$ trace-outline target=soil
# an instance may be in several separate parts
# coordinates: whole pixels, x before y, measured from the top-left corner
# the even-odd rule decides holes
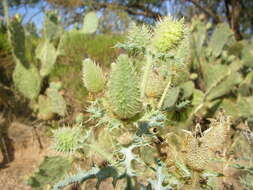
[[[42,161],[44,160],[45,156],[55,156],[56,154],[51,147],[52,147],[52,141],[49,137],[45,135],[43,128],[34,130],[34,128],[28,125],[23,124],[19,122],[12,122],[8,127],[8,137],[2,138],[8,150],[8,156],[9,162],[5,161],[3,153],[0,150],[0,190],[32,190],[32,188],[26,184],[27,179],[35,172]],[[95,185],[97,181],[89,180],[81,186],[78,190],[96,190]],[[102,182],[100,186],[100,190],[113,190],[111,179]],[[76,189],[72,186],[67,187],[63,190],[71,190]]]
[[[8,146],[8,151],[9,163],[3,163],[3,159],[4,157],[0,151],[0,163],[2,163],[0,169],[0,190],[29,190],[33,189],[25,184],[26,179],[35,171],[46,155],[48,156],[54,153],[50,149],[51,142],[50,138],[49,138],[44,135],[42,130],[36,130],[30,126],[16,122],[14,122],[9,125],[8,130],[8,141],[7,138],[3,138],[5,144],[7,148]],[[36,133],[40,136],[40,144],[39,142]],[[41,144],[43,147],[42,149]]]
[[[52,139],[45,135],[45,127],[40,127],[36,129],[32,127],[21,122],[13,122],[8,125],[7,130],[4,134],[8,134],[3,139],[3,134],[4,122],[0,122],[0,138],[2,136],[1,140],[0,145],[6,145],[8,152],[8,159],[3,154],[3,147],[0,153],[0,190],[33,190],[30,186],[26,185],[26,181],[28,177],[32,175],[37,169],[40,164],[43,160],[45,156],[52,156],[56,155],[52,148]],[[219,172],[224,172],[226,177],[221,179],[219,186],[223,189],[235,190],[240,190],[244,189],[238,184],[238,171],[232,168],[227,168],[226,171],[218,171],[223,168],[220,164],[212,166],[212,168]],[[90,180],[85,183],[79,188],[68,187],[63,190],[95,190],[95,185],[96,181]],[[111,178],[101,183],[99,190],[113,190],[111,183]],[[230,187],[222,187],[224,184],[232,186]],[[90,165],[87,161],[86,166]],[[244,163],[240,163],[243,165]]]

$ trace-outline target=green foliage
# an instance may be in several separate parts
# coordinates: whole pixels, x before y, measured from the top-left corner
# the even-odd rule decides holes
[[[62,116],[64,116],[64,115],[66,111],[66,105],[65,101],[63,97],[60,93],[59,91],[61,87],[61,83],[59,82],[51,82],[49,87],[46,91],[46,96],[47,94],[48,99],[50,102],[52,112],[56,113]]]
[[[20,63],[26,66],[27,66],[26,54],[25,41],[26,40],[25,33],[24,29],[19,19],[14,18],[10,24],[9,29],[8,27],[9,31],[10,37],[9,35],[10,42],[13,52],[14,56],[15,54],[16,59],[20,60]]]
[[[40,188],[47,184],[55,184],[53,190],[59,190],[75,183],[81,184],[90,179],[97,179],[97,189],[103,180],[112,177],[114,188],[118,180],[124,180],[119,187],[132,190],[142,185],[142,189],[202,189],[206,188],[220,177],[226,175],[217,171],[210,171],[208,167],[215,159],[224,162],[238,162],[240,155],[236,155],[233,150],[236,143],[231,124],[236,131],[238,122],[244,120],[249,121],[253,119],[252,84],[253,77],[250,63],[252,43],[244,42],[235,42],[227,25],[221,24],[211,31],[209,26],[200,21],[195,21],[191,35],[183,20],[175,20],[170,17],[162,18],[152,30],[145,26],[132,25],[128,30],[126,41],[116,45],[126,51],[128,55],[123,54],[119,55],[120,50],[115,48],[116,40],[122,40],[122,36],[90,35],[96,31],[98,20],[95,13],[91,11],[84,19],[83,27],[79,29],[74,29],[59,35],[63,31],[56,13],[48,13],[45,20],[43,38],[36,50],[36,59],[34,59],[34,43],[22,42],[26,48],[25,58],[31,62],[27,68],[23,65],[19,55],[15,55],[16,67],[13,76],[14,82],[19,91],[26,97],[35,101],[34,108],[38,113],[38,119],[52,119],[56,113],[63,117],[66,113],[66,104],[61,91],[62,84],[67,97],[74,100],[76,92],[80,93],[80,101],[72,107],[78,111],[80,117],[69,127],[64,126],[55,130],[53,136],[55,150],[75,159],[77,165],[87,158],[100,167],[93,167],[89,172],[81,171],[62,180],[63,176],[70,167],[70,161],[54,163],[50,162],[42,165],[40,171],[28,180],[31,186]],[[41,90],[41,82],[47,75],[50,82],[48,88]],[[238,169],[251,174],[253,168],[234,164]],[[90,91],[89,102],[84,101],[85,90],[82,83]],[[101,69],[95,62],[103,66],[111,62],[111,70],[107,73],[108,68]],[[90,104],[87,108],[85,114],[81,113],[83,102]],[[143,177],[149,176],[147,185],[139,184]],[[53,163],[58,167],[51,172]],[[40,64],[40,73],[36,66]],[[248,179],[242,183],[248,184]],[[48,177],[53,178],[49,183]],[[221,112],[221,107],[226,113]],[[221,172],[226,172],[224,167]],[[62,166],[66,164],[68,169]],[[57,80],[64,82],[53,82]]]
[[[111,62],[115,60],[118,56],[120,53],[120,51],[119,50],[114,48],[115,44],[118,42],[123,40],[124,39],[123,36],[119,35],[109,35],[103,34],[105,35],[97,35],[96,37],[88,36],[87,37],[85,47],[85,51],[88,56],[95,61],[99,63],[103,63],[105,66],[109,66]]]
[[[86,14],[83,21],[83,26],[81,30],[83,33],[88,34],[94,33],[97,29],[98,25],[98,21],[99,23],[97,16],[95,12],[90,12]]]
[[[60,20],[56,12],[54,11],[49,11],[48,13],[47,11],[45,18],[43,28],[43,34],[44,38],[48,40],[49,41],[54,40],[60,36],[63,31],[63,29],[61,25],[60,24]]]
[[[104,65],[108,65],[119,55],[119,51],[115,48],[113,48],[118,41],[122,41],[123,37],[124,36],[116,35],[100,34],[93,36],[95,35],[84,34],[80,32],[74,30],[65,33],[62,38],[58,49],[59,53],[65,57],[64,62],[66,62],[66,59],[75,64],[81,64],[83,58],[87,56],[88,57],[92,59],[98,63],[103,63]]]
[[[134,116],[139,112],[141,111],[140,92],[138,83],[138,79],[133,68],[133,66],[131,60],[125,55],[120,55],[118,59],[117,60],[116,64],[112,65],[112,71],[109,78],[108,85],[107,96],[109,105],[112,112],[116,114],[119,118],[130,118]]]
[[[43,190],[46,185],[52,185],[65,176],[68,171],[70,170],[71,166],[71,161],[65,158],[59,157],[60,156],[56,156],[52,157],[46,157],[39,167],[38,171],[32,176],[29,178],[27,182],[28,184],[29,185],[35,189],[39,190]]]
[[[164,101],[163,108],[164,109],[169,109],[173,108],[173,105],[174,107],[179,97],[180,89],[179,87],[173,87],[175,88],[171,88],[167,93]]]
[[[253,41],[250,42],[252,43],[247,43],[243,46],[242,53],[242,60],[244,61],[245,65],[246,65],[252,68],[253,66],[252,60],[253,58],[253,54],[252,50],[253,46]]]
[[[51,81],[61,81],[62,83],[62,88],[65,89],[66,89],[72,94],[73,98],[77,100],[80,104],[81,105],[83,105],[84,101],[83,101],[86,96],[87,96],[88,92],[86,88],[84,87],[81,74],[80,73],[81,69],[82,71],[82,66],[80,61],[80,64],[76,64],[75,66],[62,64],[55,64],[55,66],[51,73],[50,72],[49,79]],[[76,77],[79,76],[81,77]]]
[[[67,108],[66,103],[63,97],[60,92],[61,87],[61,83],[59,82],[51,82],[49,87],[46,90],[46,94],[44,95],[40,95],[38,98],[38,102],[33,105],[34,110],[36,110],[38,111],[37,116],[39,119],[45,120],[49,120],[53,118],[55,114],[58,114],[60,116],[64,116]]]
[[[97,65],[91,60],[89,59],[85,59],[83,62],[83,81],[85,86],[90,92],[94,92],[95,93],[100,91],[103,90],[105,82],[105,81],[101,68]]]
[[[193,110],[191,116],[199,114],[202,112],[204,117],[208,115],[210,117],[215,114],[221,108],[225,110],[227,114],[231,115],[235,121],[241,118],[249,118],[253,116],[247,111],[247,113],[243,111],[247,106],[243,102],[245,98],[239,97],[242,95],[247,97],[252,93],[250,85],[247,81],[251,80],[251,71],[244,72],[250,65],[250,48],[251,46],[249,42],[243,41],[237,42],[233,39],[232,32],[226,24],[219,24],[211,34],[210,41],[208,41],[208,29],[210,28],[210,24],[202,22],[199,20],[195,20],[192,30],[193,31],[191,44],[193,48],[191,57],[192,61],[191,68],[193,72],[198,73],[198,79],[194,80],[202,92],[202,99]],[[193,95],[193,100],[195,99]]]
[[[47,120],[49,120],[53,118],[54,114],[52,111],[50,102],[46,96],[42,95],[41,94],[38,98],[38,103],[34,107],[38,109],[38,113],[37,115],[38,119]]]
[[[6,32],[0,32],[0,51],[10,51],[10,45],[8,41],[9,40],[6,40],[8,37]]]
[[[47,40],[45,40],[37,46],[36,53],[36,58],[38,58],[41,62],[40,76],[41,75],[43,77],[47,76],[52,70],[56,61],[57,55],[56,51],[52,43],[51,43]]]
[[[240,74],[236,72],[231,71],[229,67],[225,65],[218,64],[214,65],[206,64],[204,65],[203,66],[203,72],[206,89],[208,90],[212,88],[212,93],[211,91],[208,95],[208,99],[213,99],[222,96],[226,94],[232,90],[234,86],[240,83],[242,79]]]
[[[225,44],[227,43],[230,38],[233,34],[228,25],[226,24],[219,24],[215,29],[215,31],[213,33],[209,43],[209,47],[212,53],[215,57],[218,57],[221,53]]]
[[[41,84],[41,78],[37,69],[34,65],[29,65],[29,68],[27,68],[23,65],[22,64],[17,62],[13,73],[13,80],[15,85],[20,92],[27,98],[32,99],[36,99],[40,92]]]

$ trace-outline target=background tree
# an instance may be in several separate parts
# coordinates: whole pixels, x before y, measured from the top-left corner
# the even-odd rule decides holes
[[[91,10],[99,11],[102,16],[110,17],[112,21],[112,15],[115,16],[115,20],[125,19],[127,14],[132,19],[143,22],[152,23],[160,17],[168,14],[168,13],[178,17],[183,16],[188,20],[194,16],[204,14],[206,20],[216,24],[222,22],[227,22],[232,30],[234,31],[235,38],[238,40],[249,37],[253,30],[253,15],[252,11],[253,7],[253,1],[245,0],[167,0],[31,0],[27,1],[21,0],[9,0],[9,5],[12,9],[24,7],[25,10],[32,6],[39,6],[41,11],[48,9],[57,9],[60,13],[67,27],[68,26],[77,22],[81,23],[84,13]],[[2,9],[0,5],[0,14],[2,14]],[[30,12],[26,10],[27,14]],[[31,15],[29,15],[32,19]]]

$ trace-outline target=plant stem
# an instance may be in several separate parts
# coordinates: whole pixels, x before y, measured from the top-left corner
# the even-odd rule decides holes
[[[158,108],[159,110],[162,106],[167,93],[168,93],[169,88],[170,90],[171,82],[171,78],[168,82],[166,87],[165,88],[161,98],[160,99],[159,103],[158,104]]]
[[[4,16],[7,26],[8,29],[10,23],[9,18],[8,3],[8,1],[7,0],[3,0],[2,3],[4,12]]]
[[[145,91],[148,79],[149,74],[151,69],[152,63],[152,56],[148,53],[146,56],[146,63],[143,76],[141,84],[141,99],[143,99],[145,95]]]

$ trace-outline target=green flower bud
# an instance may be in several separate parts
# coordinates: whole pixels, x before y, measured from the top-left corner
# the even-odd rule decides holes
[[[89,59],[85,59],[83,62],[83,79],[84,85],[90,92],[94,92],[95,93],[100,91],[103,90],[105,82],[105,79],[102,72],[101,68],[97,65],[91,60]]]
[[[157,22],[156,26],[154,30],[154,35],[152,39],[152,44],[155,49],[162,53],[165,53],[170,50],[177,47],[184,38],[185,34],[184,33],[185,30],[184,19],[178,20],[174,20],[170,17],[166,17]]]
[[[120,55],[115,65],[113,65],[108,84],[108,88],[107,95],[109,106],[112,112],[120,118],[123,119],[131,118],[141,111],[142,103],[141,105],[140,96],[140,91],[139,86],[138,79],[134,72],[132,64],[128,56],[124,55]]]
[[[78,128],[75,128],[63,127],[54,131],[54,148],[57,152],[61,152],[67,154],[71,154],[75,152],[79,145],[80,136],[80,132]]]

